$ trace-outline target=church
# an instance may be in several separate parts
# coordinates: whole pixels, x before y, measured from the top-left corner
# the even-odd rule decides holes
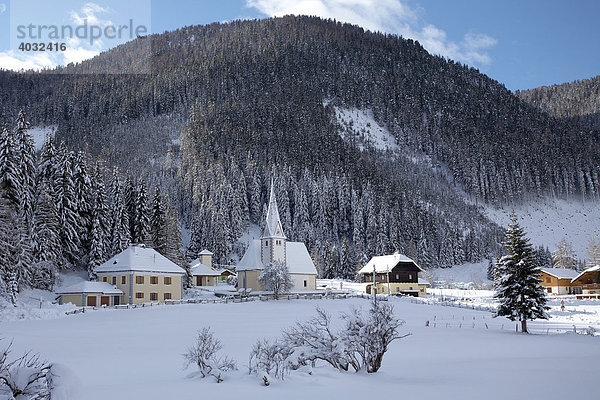
[[[316,281],[317,271],[304,243],[287,241],[280,219],[276,199],[274,193],[273,184],[271,184],[270,196],[265,225],[261,238],[250,242],[246,251],[236,268],[238,283],[238,288],[252,289],[254,291],[262,291],[262,286],[258,279],[264,266],[273,261],[279,261],[287,266],[293,285],[291,291],[295,292],[316,289]]]

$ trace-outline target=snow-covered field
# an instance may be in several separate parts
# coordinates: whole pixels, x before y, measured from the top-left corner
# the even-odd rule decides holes
[[[535,203],[531,203],[514,208],[519,223],[523,228],[533,244],[547,246],[551,251],[555,250],[559,241],[565,237],[572,245],[575,252],[579,258],[584,259],[587,254],[587,247],[592,234],[598,239],[600,235],[600,202],[573,200],[548,199]],[[499,209],[488,206],[485,210],[486,215],[493,221],[504,227],[508,226],[513,208],[507,208]]]
[[[29,348],[62,367],[58,381],[64,381],[62,399],[195,399],[199,398],[298,399],[359,399],[373,397],[393,398],[510,399],[514,398],[558,399],[594,396],[590,385],[575,385],[571,383],[593,381],[600,353],[600,338],[574,334],[524,335],[514,333],[514,324],[501,318],[491,319],[490,313],[460,308],[410,303],[410,299],[392,299],[398,316],[407,321],[402,331],[413,333],[409,337],[393,343],[385,356],[382,369],[376,374],[341,373],[321,364],[309,375],[303,372],[293,373],[284,381],[275,381],[268,387],[261,386],[257,377],[248,375],[246,366],[251,347],[258,338],[275,338],[282,329],[312,316],[317,305],[335,315],[355,307],[368,307],[368,299],[275,301],[232,304],[188,304],[124,310],[100,310],[53,319],[4,322],[0,328],[0,336],[14,341],[15,355]],[[182,354],[192,342],[198,329],[209,325],[224,344],[223,353],[236,359],[240,368],[220,384],[208,379],[190,378],[193,368],[184,371]],[[448,321],[469,321],[459,326]],[[502,322],[508,327],[503,330],[498,327]]]

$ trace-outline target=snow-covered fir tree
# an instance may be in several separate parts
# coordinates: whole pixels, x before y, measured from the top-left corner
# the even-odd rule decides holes
[[[522,229],[519,225],[514,214],[505,235],[503,245],[507,253],[497,263],[498,275],[495,298],[500,301],[497,316],[505,316],[512,320],[517,320],[521,322],[521,329],[523,333],[527,333],[527,320],[540,319],[547,319],[546,295],[538,277],[539,269],[534,260],[532,248]]]

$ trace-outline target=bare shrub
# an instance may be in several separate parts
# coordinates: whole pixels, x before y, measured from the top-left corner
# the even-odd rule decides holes
[[[0,351],[0,397],[5,396],[9,399],[46,400],[51,399],[52,375],[51,371],[52,365],[40,359],[39,355],[27,353],[11,361],[9,359],[11,352],[12,343]]]
[[[197,365],[203,378],[209,376],[213,376],[219,383],[223,381],[223,374],[230,370],[237,370],[237,366],[234,360],[227,357],[218,357],[216,353],[222,349],[222,345],[219,339],[215,338],[209,327],[206,327],[199,331],[195,342],[184,355],[186,368],[193,363]]]

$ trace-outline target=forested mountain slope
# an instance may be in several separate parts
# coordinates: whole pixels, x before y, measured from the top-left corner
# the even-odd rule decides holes
[[[523,101],[477,70],[428,54],[417,42],[312,17],[288,17],[191,27],[137,39],[86,62],[57,71],[27,74],[0,72],[0,113],[11,117],[23,105],[36,125],[57,125],[57,136],[74,148],[82,148],[167,188],[192,232],[190,255],[204,247],[211,248],[223,263],[249,221],[260,223],[270,177],[275,177],[284,228],[291,239],[305,240],[326,276],[351,276],[362,257],[398,250],[416,258],[423,266],[447,266],[467,260],[473,261],[497,251],[501,231],[463,198],[500,204],[545,195],[598,197],[600,186],[598,133],[552,117]],[[335,113],[339,110],[356,110],[369,115],[396,140],[395,152],[364,145],[346,134]],[[131,60],[143,59],[143,43],[152,42],[151,74],[89,74],[105,67],[133,72]],[[180,143],[175,137],[181,129]]]
[[[585,128],[600,130],[600,75],[596,77],[584,80],[580,80],[559,85],[545,86],[533,89],[521,91],[517,91],[516,95],[525,101],[555,117],[569,119],[578,123]]]

